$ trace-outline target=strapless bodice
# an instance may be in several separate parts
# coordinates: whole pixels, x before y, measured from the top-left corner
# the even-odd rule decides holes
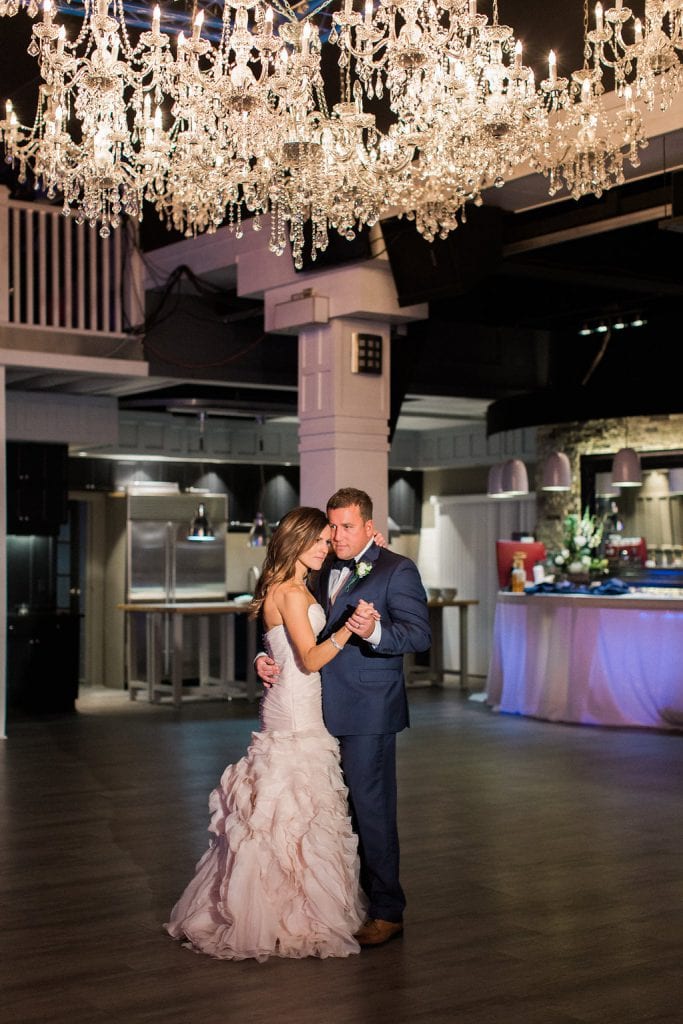
[[[320,674],[316,672],[307,672],[300,663],[284,625],[277,625],[266,632],[264,638],[269,653],[280,669],[279,681],[266,691],[261,702],[261,728],[267,731],[280,730],[297,732],[314,729],[324,729],[322,717]],[[308,615],[314,634],[318,635],[325,625],[326,617],[324,610],[318,603],[312,603],[308,609]]]

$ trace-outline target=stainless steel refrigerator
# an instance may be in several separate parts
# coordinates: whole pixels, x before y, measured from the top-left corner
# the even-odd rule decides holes
[[[227,498],[223,495],[172,493],[165,494],[128,494],[127,502],[127,603],[165,603],[186,602],[207,603],[226,600],[226,554]],[[146,642],[143,616],[128,616],[128,629],[135,629],[136,675],[141,678],[145,671]],[[214,540],[198,541],[187,539],[200,501],[204,505],[213,533]],[[194,651],[199,643],[197,616],[184,617],[184,649]],[[171,637],[166,635],[163,640],[164,670],[167,674]],[[191,678],[197,662],[188,654],[187,665],[183,665],[183,676]],[[214,660],[219,645],[215,637],[209,637],[210,659]]]
[[[174,494],[160,495],[128,495],[127,548],[127,601],[132,602],[173,602],[226,600],[226,552],[227,498],[222,495]],[[187,539],[200,500],[205,505],[214,536],[214,540],[199,542]]]

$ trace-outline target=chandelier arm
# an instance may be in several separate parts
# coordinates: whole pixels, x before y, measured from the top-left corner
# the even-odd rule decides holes
[[[336,0],[321,0],[323,1],[312,9],[310,9],[308,13],[303,20],[309,20],[332,4]]]
[[[357,49],[351,41],[350,32],[348,38],[346,38],[342,49],[346,50],[357,59],[367,63],[369,58],[374,56],[382,49],[388,46],[389,41],[386,37],[382,36],[377,42],[370,45],[369,42],[366,44],[367,48],[361,49]]]
[[[290,22],[299,22],[299,19],[296,13],[287,1],[288,0],[270,0],[271,6],[283,17]]]

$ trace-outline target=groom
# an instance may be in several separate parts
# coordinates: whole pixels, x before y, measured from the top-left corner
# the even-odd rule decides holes
[[[373,543],[372,501],[364,491],[342,487],[326,504],[334,554],[323,566],[311,591],[327,613],[327,624],[317,640],[324,641],[347,620],[355,634],[340,655],[322,669],[323,716],[328,731],[339,739],[342,763],[361,860],[361,884],[369,900],[368,919],[356,936],[362,947],[380,945],[402,933],[405,898],[399,880],[399,848],[396,817],[396,733],[408,726],[408,710],[403,671],[403,654],[427,650],[431,639],[425,593],[415,563]],[[256,660],[258,674],[267,686],[278,677],[274,663],[264,656]],[[352,611],[360,599],[369,603],[380,616],[379,621],[367,610]]]

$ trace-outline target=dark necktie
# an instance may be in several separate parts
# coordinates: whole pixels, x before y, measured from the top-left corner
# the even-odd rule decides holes
[[[345,568],[354,569],[356,565],[356,561],[355,558],[346,559],[342,559],[336,558],[332,564],[331,568],[334,570],[342,570]]]

